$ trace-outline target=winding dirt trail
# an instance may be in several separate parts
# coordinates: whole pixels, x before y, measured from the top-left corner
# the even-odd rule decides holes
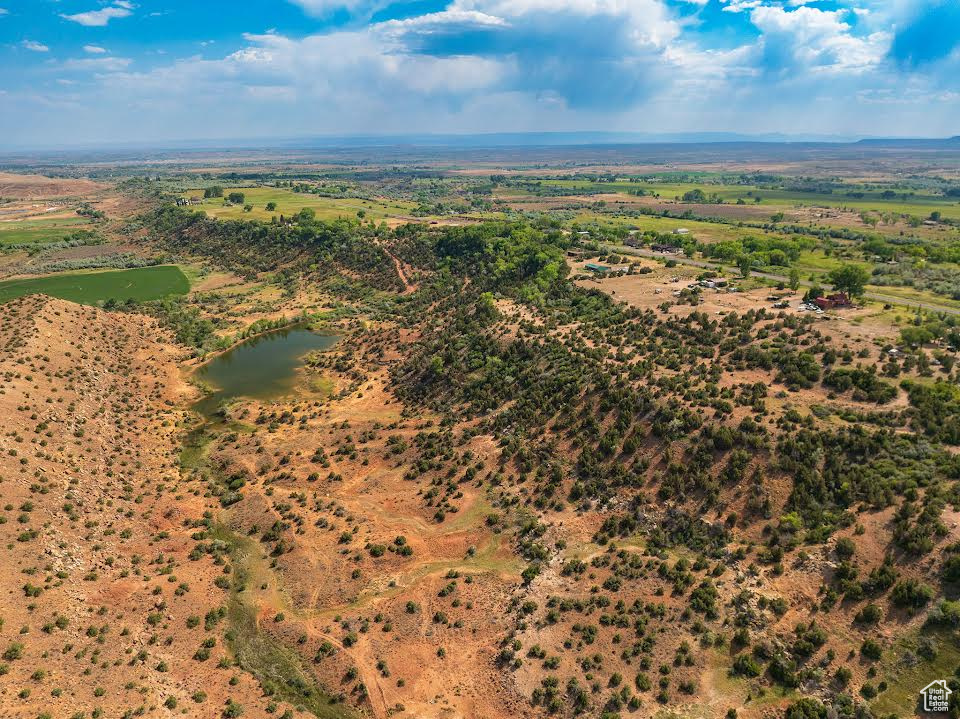
[[[409,281],[407,274],[401,262],[393,253],[385,249],[384,250],[392,260],[395,266],[396,271],[404,286],[404,291],[400,294],[407,295],[416,291],[417,286]]]

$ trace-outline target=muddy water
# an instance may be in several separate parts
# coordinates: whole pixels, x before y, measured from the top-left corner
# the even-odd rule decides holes
[[[304,355],[312,351],[329,349],[340,339],[335,335],[323,335],[301,327],[269,332],[246,341],[219,355],[196,370],[195,376],[205,384],[209,385],[215,390],[194,405],[194,409],[207,419],[214,413],[222,401],[235,397],[247,397],[261,400],[278,398],[290,394],[294,389],[297,379],[297,370],[301,367]]]

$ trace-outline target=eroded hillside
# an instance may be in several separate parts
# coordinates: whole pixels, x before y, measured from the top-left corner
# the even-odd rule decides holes
[[[153,323],[142,316],[125,316],[38,296],[3,304],[0,320],[0,416],[4,417],[0,469],[2,560],[0,714],[13,717],[111,717],[182,713],[192,716],[221,716],[231,700],[262,713],[269,704],[254,678],[225,663],[223,596],[215,581],[224,571],[207,555],[191,556],[209,503],[200,487],[180,479],[179,454],[181,425],[191,390],[181,380],[177,362],[181,353]]]

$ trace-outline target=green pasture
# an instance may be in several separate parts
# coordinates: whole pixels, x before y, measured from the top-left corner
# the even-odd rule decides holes
[[[687,237],[698,241],[709,242],[740,239],[746,236],[758,236],[764,234],[762,230],[746,227],[737,227],[736,225],[644,215],[633,217],[621,217],[597,214],[593,212],[586,211],[577,215],[572,222],[584,226],[594,223],[601,226],[612,227],[624,227],[641,231],[653,231],[661,233],[672,233],[681,227],[691,231]],[[677,239],[683,239],[678,234]]]
[[[112,299],[119,301],[130,299],[145,301],[157,299],[171,295],[183,295],[190,291],[190,283],[179,267],[166,265],[125,270],[63,273],[46,276],[0,281],[0,303],[27,295],[40,293],[83,304],[94,304]]]
[[[65,218],[0,222],[0,246],[27,243],[42,243],[55,242],[63,239],[70,234],[91,225],[89,221],[80,217],[75,218]]]
[[[799,259],[792,265],[804,276],[808,273],[827,273],[846,265],[854,264],[862,267],[870,272],[874,264],[855,257],[839,257],[835,255],[826,256],[821,250],[801,252]]]
[[[569,188],[574,195],[579,190],[594,190],[609,193],[629,192],[642,189],[665,200],[673,200],[694,189],[700,188],[708,196],[716,194],[727,204],[736,204],[738,199],[743,199],[746,204],[785,208],[795,207],[799,205],[849,209],[855,211],[894,212],[925,218],[937,209],[945,217],[960,219],[960,203],[954,198],[948,198],[938,195],[916,195],[908,198],[883,199],[878,192],[867,192],[863,198],[850,197],[841,192],[829,193],[804,192],[770,189],[747,185],[721,185],[688,183],[644,182],[635,183],[624,181],[597,183],[579,180],[542,180],[542,186]],[[756,197],[760,197],[760,202],[756,203]]]
[[[918,303],[924,303],[956,309],[960,309],[960,301],[954,300],[941,294],[926,290],[903,286],[884,286],[867,284],[867,291],[898,299],[908,307],[914,306]]]
[[[245,204],[254,206],[250,212],[245,211],[243,205],[234,205],[227,203],[225,198],[211,198],[203,201],[202,209],[211,217],[227,219],[248,219],[269,220],[274,217],[294,215],[304,208],[314,209],[318,219],[331,220],[338,218],[357,218],[358,211],[364,211],[366,220],[383,220],[395,215],[409,216],[416,204],[383,199],[333,198],[305,193],[295,193],[286,188],[261,187],[233,188],[224,187],[224,196],[232,192],[242,192],[245,196]],[[203,188],[184,192],[183,197],[203,197]],[[276,203],[276,210],[268,211],[265,206],[271,202]]]

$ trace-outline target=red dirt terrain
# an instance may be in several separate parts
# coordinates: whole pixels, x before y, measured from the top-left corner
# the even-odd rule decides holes
[[[222,618],[216,614],[225,594],[212,581],[223,571],[208,559],[190,560],[192,526],[202,520],[207,501],[199,489],[181,485],[177,462],[179,425],[185,414],[176,407],[190,394],[175,365],[179,354],[153,322],[138,316],[109,315],[98,310],[40,296],[5,303],[0,311],[0,415],[4,420],[0,460],[2,507],[0,514],[0,578],[0,715],[7,717],[119,717],[139,714],[220,717],[229,698],[261,717],[268,704],[255,679],[226,662]]]
[[[105,189],[104,185],[88,179],[58,178],[53,178],[40,175],[32,175],[0,172],[0,197],[4,197],[20,199],[40,199],[73,196],[85,196]]]

